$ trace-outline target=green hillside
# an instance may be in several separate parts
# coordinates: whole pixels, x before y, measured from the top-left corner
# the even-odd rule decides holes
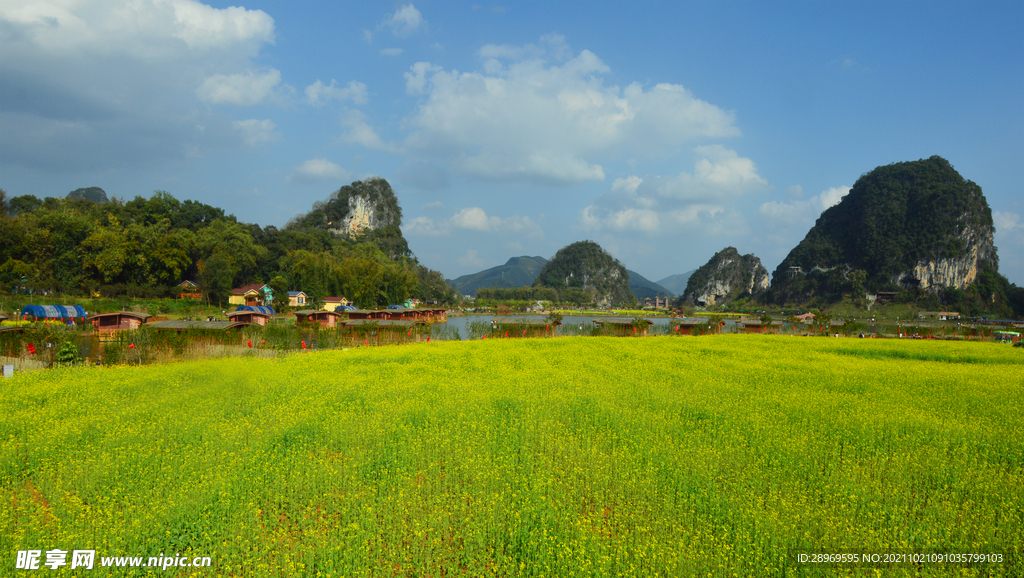
[[[593,301],[600,305],[633,305],[636,300],[629,287],[629,273],[622,264],[593,241],[579,241],[562,248],[556,254],[543,268],[534,283],[535,286],[553,288],[557,290],[577,288],[588,294]]]
[[[629,277],[629,287],[637,300],[642,301],[649,298],[653,300],[657,297],[663,298],[675,296],[674,292],[659,284],[651,281],[636,272],[631,270],[627,270]]]
[[[511,257],[505,264],[476,273],[462,276],[447,282],[462,295],[476,296],[478,288],[506,288],[529,287],[534,281],[548,260],[538,256]]]

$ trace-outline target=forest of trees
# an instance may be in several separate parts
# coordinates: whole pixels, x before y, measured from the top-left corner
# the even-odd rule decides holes
[[[344,296],[361,307],[379,307],[413,297],[450,305],[457,297],[439,272],[427,269],[410,253],[398,225],[390,225],[354,239],[344,239],[308,219],[298,217],[283,228],[243,223],[221,209],[192,200],[180,201],[166,191],[156,191],[147,199],[139,195],[128,202],[117,198],[97,204],[83,194],[60,198],[26,195],[10,197],[0,189],[0,291],[60,292],[64,294],[149,297],[174,296],[176,285],[185,279],[197,282],[212,303],[225,303],[232,288],[248,283],[267,283],[279,276],[289,290],[302,290],[315,302],[327,296]]]

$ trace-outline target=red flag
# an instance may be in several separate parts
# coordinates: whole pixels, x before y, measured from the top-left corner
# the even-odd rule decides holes
[[[505,331],[505,335],[503,335],[507,338],[508,337],[508,333],[509,332]]]
[[[633,332],[635,335],[636,331],[636,327],[633,327]]]
[[[28,345],[27,343],[27,348],[30,354],[35,354],[35,348],[33,344],[29,343]]]
[[[252,344],[251,340],[247,340],[247,344],[249,348],[252,348]]]
[[[526,331],[524,328],[523,333],[524,337],[526,335]]]
[[[427,340],[428,344],[430,342],[430,338],[428,335]]]
[[[306,343],[303,339],[301,342],[302,349],[306,349]]]

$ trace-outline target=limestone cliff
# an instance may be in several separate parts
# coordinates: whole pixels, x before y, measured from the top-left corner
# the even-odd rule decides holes
[[[400,229],[402,212],[391,186],[385,179],[375,177],[364,181],[356,181],[337,190],[325,201],[317,201],[310,212],[294,218],[287,227],[291,229],[311,228],[325,230],[346,240],[361,240],[374,242],[393,258],[400,255],[411,255]]]
[[[990,209],[979,185],[961,177],[945,159],[935,156],[928,159],[879,167],[861,177],[839,203],[823,212],[814,226],[774,272],[771,297],[777,302],[802,301],[815,297],[835,299],[844,294],[915,288],[936,294],[947,287],[963,290],[976,281],[983,269],[998,270],[998,261],[993,239],[994,228]]]
[[[728,247],[715,254],[710,261],[695,271],[690,277],[681,299],[682,303],[711,306],[722,305],[743,297],[761,294],[769,288],[769,274],[756,256],[751,254],[741,256],[735,247]]]

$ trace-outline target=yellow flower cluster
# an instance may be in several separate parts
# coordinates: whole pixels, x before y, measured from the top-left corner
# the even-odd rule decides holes
[[[171,576],[832,576],[837,575],[1014,576],[1024,569],[1024,359],[1019,350],[988,343],[800,338],[726,335],[694,339],[573,338],[424,343],[398,348],[365,348],[259,359],[234,358],[145,367],[77,368],[20,374],[0,384],[0,552],[28,549],[95,549],[98,556],[211,556],[213,569],[170,569]],[[1003,552],[1006,563],[975,566],[932,564],[868,568],[799,566],[794,553],[800,552]],[[147,569],[115,569],[109,576],[149,575]]]

